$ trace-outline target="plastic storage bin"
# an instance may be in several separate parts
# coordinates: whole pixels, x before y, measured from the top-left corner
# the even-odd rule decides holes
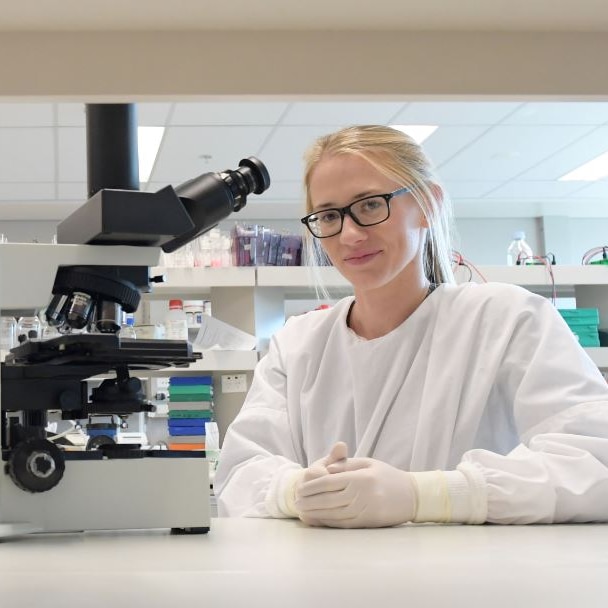
[[[577,309],[558,309],[558,311],[573,332],[577,337],[581,346],[590,347],[600,347],[598,327],[599,323],[599,313],[598,309],[592,308],[579,308]]]

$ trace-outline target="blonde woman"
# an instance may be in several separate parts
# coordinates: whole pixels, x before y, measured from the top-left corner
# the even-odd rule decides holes
[[[338,527],[383,527],[409,522],[536,523],[608,521],[608,389],[605,381],[548,300],[517,287],[503,284],[455,284],[451,270],[448,201],[419,146],[403,134],[386,126],[351,127],[319,139],[308,154],[306,171],[307,215],[301,220],[340,273],[352,284],[354,293],[331,308],[291,319],[273,338],[267,356],[258,363],[246,402],[227,433],[215,485],[221,516],[296,517],[308,525]]]

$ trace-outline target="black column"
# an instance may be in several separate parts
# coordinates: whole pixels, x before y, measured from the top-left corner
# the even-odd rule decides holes
[[[96,192],[103,188],[139,190],[138,142],[137,131],[137,117],[135,104],[86,104],[88,196],[92,197]]]

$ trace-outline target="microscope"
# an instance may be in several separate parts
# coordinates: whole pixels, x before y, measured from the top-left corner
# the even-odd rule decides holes
[[[245,205],[248,194],[262,194],[271,184],[265,165],[254,156],[241,160],[237,169],[201,175],[175,188],[170,185],[156,192],[139,192],[138,172],[133,166],[136,122],[133,105],[101,104],[87,106],[89,199],[57,226],[57,244],[0,244],[0,307],[2,313],[43,308],[48,325],[57,329],[59,337],[43,340],[31,338],[12,348],[1,365],[0,390],[0,422],[2,465],[0,473],[0,537],[36,532],[169,528],[176,533],[206,533],[209,529],[209,474],[204,452],[150,449],[94,438],[85,451],[54,441],[47,430],[50,411],[64,420],[91,420],[103,415],[121,421],[131,414],[153,410],[143,393],[141,381],[129,372],[187,365],[202,357],[185,341],[121,338],[118,334],[123,314],[137,311],[141,298],[161,277],[150,277],[150,267],[157,265],[161,249],[168,253],[193,240]],[[87,380],[101,375],[106,378],[90,392]],[[24,271],[34,280],[23,281]]]

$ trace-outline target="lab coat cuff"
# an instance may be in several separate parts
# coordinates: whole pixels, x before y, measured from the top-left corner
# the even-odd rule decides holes
[[[279,471],[276,476],[274,486],[269,493],[266,500],[269,513],[274,517],[285,518],[298,518],[298,513],[295,507],[295,492],[297,483],[305,471],[301,468],[294,469],[290,467]]]
[[[436,471],[412,473],[417,490],[417,507],[414,522],[460,523],[476,524],[485,522],[485,513],[487,501],[483,487],[479,487],[476,479],[472,479],[463,472],[458,471]]]
[[[487,522],[488,510],[488,489],[486,480],[482,472],[478,467],[471,463],[461,463],[457,466],[457,470],[452,473],[459,473],[465,477],[468,485],[469,520],[464,523],[479,524]]]

